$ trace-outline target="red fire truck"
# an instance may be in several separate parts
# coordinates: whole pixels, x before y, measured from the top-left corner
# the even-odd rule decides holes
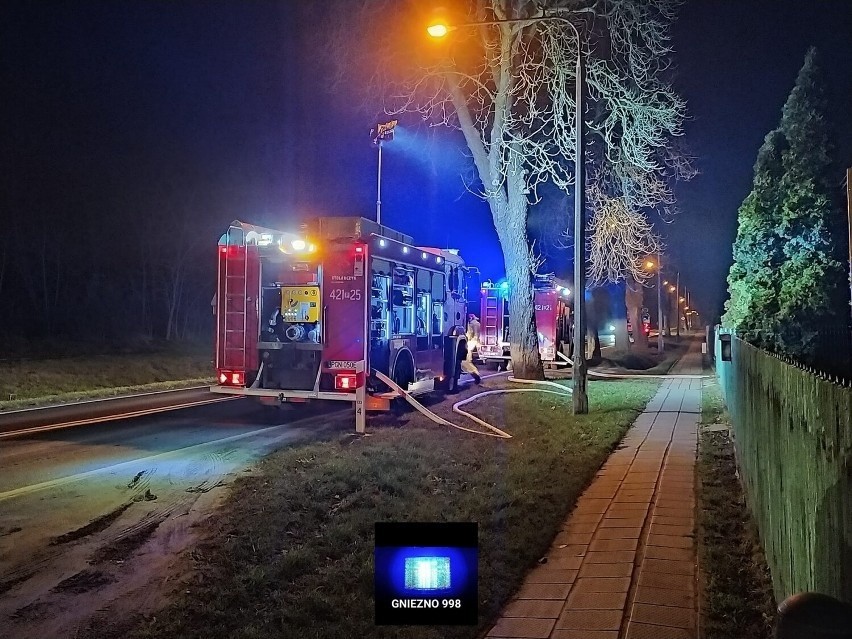
[[[562,356],[570,357],[571,309],[569,302],[571,292],[569,286],[550,275],[537,275],[534,282],[534,294],[535,314],[540,352],[543,362],[550,365],[560,365],[568,363]],[[481,343],[478,348],[479,357],[486,363],[496,361],[503,367],[510,359],[509,334],[509,308],[510,294],[508,282],[503,281],[498,284],[484,282],[481,288],[481,297],[482,327]]]
[[[377,370],[413,395],[435,390],[456,391],[466,350],[467,284],[470,277],[478,288],[477,270],[466,266],[456,251],[415,246],[410,237],[363,218],[329,217],[311,220],[297,233],[282,232],[235,221],[220,239],[218,251],[216,366],[218,384],[210,388],[213,392],[255,396],[265,403],[302,402],[314,399],[355,402],[357,429],[364,429],[364,411],[386,409],[399,395],[377,378]]]

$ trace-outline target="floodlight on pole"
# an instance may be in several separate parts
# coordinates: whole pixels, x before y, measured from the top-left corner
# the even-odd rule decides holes
[[[585,285],[586,281],[585,264],[585,193],[583,131],[583,98],[584,70],[580,34],[574,24],[563,16],[545,14],[540,16],[522,19],[509,19],[469,22],[452,25],[436,21],[427,27],[427,33],[434,38],[440,38],[460,28],[508,24],[531,24],[544,21],[559,21],[569,26],[575,35],[577,42],[577,53],[575,75],[575,179],[574,218],[574,323],[572,369],[573,386],[572,391],[573,414],[588,414],[588,399],[587,388],[588,376],[585,352],[586,327],[585,308]]]
[[[392,120],[386,123],[377,125],[370,133],[371,139],[373,143],[378,149],[378,167],[377,190],[376,213],[376,222],[381,225],[381,186],[382,164],[382,143],[393,140],[394,134],[394,130],[399,121]]]

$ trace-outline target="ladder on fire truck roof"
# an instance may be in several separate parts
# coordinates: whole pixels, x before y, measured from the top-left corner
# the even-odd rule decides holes
[[[227,232],[224,256],[225,262],[224,274],[223,327],[223,357],[222,368],[245,371],[247,360],[246,344],[247,298],[247,278],[248,272],[247,246],[245,240],[245,232],[243,228],[232,225]]]

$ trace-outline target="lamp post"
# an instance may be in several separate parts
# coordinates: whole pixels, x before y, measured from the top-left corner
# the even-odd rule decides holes
[[[574,323],[572,369],[573,388],[572,393],[574,414],[588,414],[587,375],[587,365],[585,353],[586,326],[585,309],[585,261],[584,257],[585,239],[585,191],[582,114],[583,110],[583,67],[581,41],[578,30],[568,18],[544,14],[538,17],[523,19],[511,19],[469,22],[453,25],[434,23],[427,27],[427,31],[432,37],[440,38],[459,28],[493,25],[531,23],[554,20],[563,22],[571,28],[577,41],[577,54],[575,76],[575,181],[574,216]]]
[[[662,288],[662,275],[661,254],[658,250],[657,257],[657,269],[658,273],[657,284],[658,325],[658,338],[657,343],[658,349],[658,353],[662,353],[664,350],[663,325],[662,296],[661,290]]]
[[[378,149],[378,166],[377,189],[376,214],[376,221],[381,226],[381,186],[382,164],[382,142],[393,140],[394,129],[398,122],[397,120],[392,120],[386,123],[377,125],[377,127],[371,130],[371,139]]]

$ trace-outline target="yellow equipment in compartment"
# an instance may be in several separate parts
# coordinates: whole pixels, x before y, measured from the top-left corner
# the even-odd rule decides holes
[[[320,294],[318,286],[290,286],[281,288],[281,314],[284,322],[318,322],[320,318]]]

